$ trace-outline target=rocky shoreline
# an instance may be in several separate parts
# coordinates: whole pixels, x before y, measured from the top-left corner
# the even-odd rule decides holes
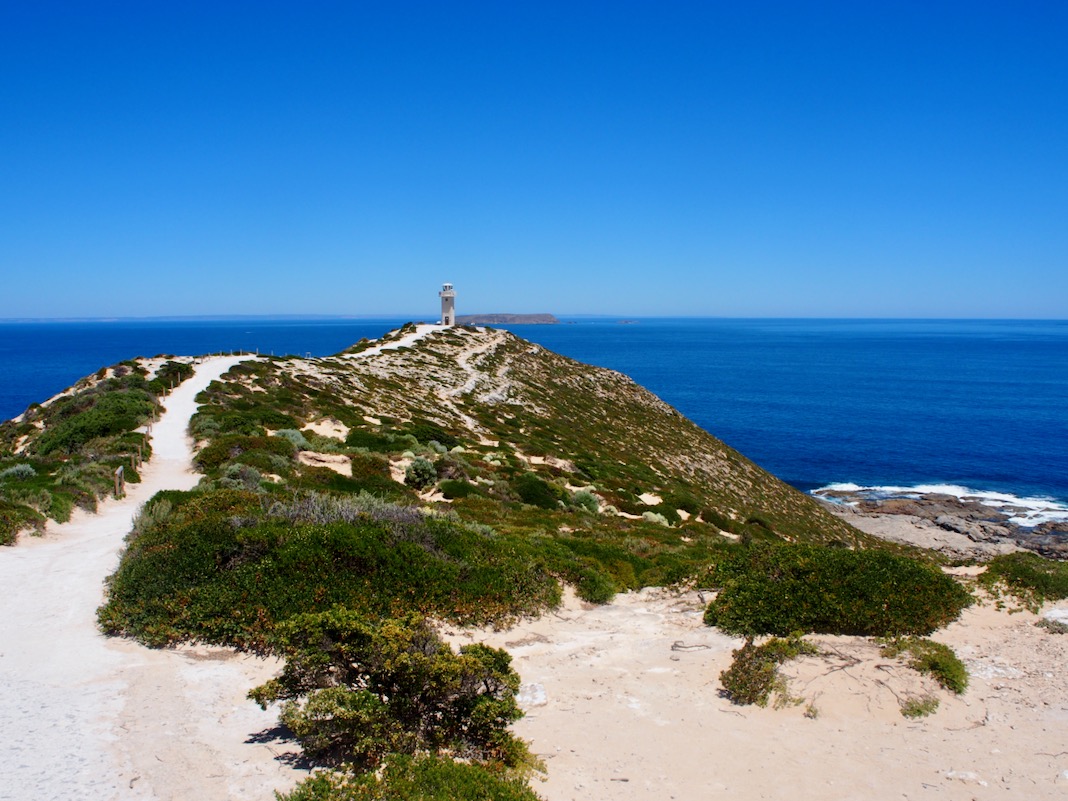
[[[994,506],[979,499],[939,493],[920,493],[894,497],[878,497],[865,490],[825,489],[812,493],[834,513],[861,530],[878,537],[932,549],[959,558],[989,559],[996,555],[1017,550],[1029,550],[1051,559],[1068,559],[1068,521],[1045,522],[1033,527],[1023,527],[1012,521],[1013,516],[1020,511],[1010,506]]]

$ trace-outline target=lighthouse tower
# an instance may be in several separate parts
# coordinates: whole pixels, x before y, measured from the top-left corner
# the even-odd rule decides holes
[[[443,289],[438,293],[441,300],[441,323],[446,326],[451,326],[455,325],[455,292],[451,283],[443,283]]]

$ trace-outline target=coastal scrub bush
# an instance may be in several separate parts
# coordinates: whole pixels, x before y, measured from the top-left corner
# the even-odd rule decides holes
[[[294,447],[297,451],[307,450],[311,450],[311,446],[302,432],[295,429],[281,429],[275,432],[275,436],[288,440]]]
[[[426,755],[417,757],[393,756],[382,771],[362,773],[342,770],[319,771],[303,781],[290,793],[278,795],[279,801],[419,801],[538,801],[538,797],[520,777],[503,774],[498,770],[447,758]]]
[[[136,389],[92,393],[82,393],[88,397],[80,399],[80,403],[89,403],[88,407],[75,409],[69,416],[63,416],[47,427],[31,446],[40,457],[54,453],[73,454],[91,440],[133,430],[143,423],[154,411],[155,405],[151,396],[143,390]]]
[[[437,479],[437,473],[433,463],[423,457],[418,457],[406,468],[405,475],[405,482],[410,486],[420,489],[433,485]]]
[[[535,613],[559,603],[560,586],[538,544],[518,535],[502,535],[438,515],[423,514],[417,507],[392,504],[367,494],[345,496],[262,494],[217,489],[197,492],[161,494],[172,506],[169,514],[131,540],[109,584],[107,599],[98,616],[106,633],[131,635],[146,644],[159,646],[185,640],[207,642],[266,652],[275,647],[275,626],[294,616],[340,604],[357,611],[370,620],[411,611],[461,623],[484,624]]]
[[[593,493],[588,490],[579,490],[572,495],[571,501],[573,506],[595,514],[599,511],[599,500]]]
[[[396,755],[388,758],[381,771],[360,773],[343,770],[317,771],[289,793],[279,796],[280,801],[418,801],[540,801],[538,797],[520,776],[501,771],[497,766],[488,767],[475,763],[462,762],[443,756],[422,755],[416,756]]]
[[[238,490],[255,491],[259,489],[263,477],[256,468],[246,464],[231,464],[226,467],[217,483],[219,487]]]
[[[1015,597],[1035,612],[1045,602],[1068,598],[1068,563],[1048,560],[1036,554],[1022,551],[997,556],[987,563],[987,569],[979,578],[980,583],[994,593],[1007,592]]]
[[[967,687],[969,678],[966,667],[949,646],[924,638],[912,636],[895,638],[885,643],[881,649],[881,655],[892,659],[907,653],[909,666],[921,673],[932,677],[944,688],[958,695],[963,693]]]
[[[346,764],[374,770],[388,754],[443,753],[518,767],[532,760],[525,744],[509,733],[508,726],[523,715],[514,699],[520,682],[506,651],[479,644],[464,645],[458,653],[440,639],[424,618],[415,615],[375,622],[352,610],[336,607],[328,611],[297,616],[280,627],[281,653],[286,663],[280,676],[252,690],[248,696],[265,708],[269,702],[282,701],[281,721],[295,734],[307,757],[320,764]]]
[[[932,714],[938,709],[940,702],[937,697],[930,695],[915,697],[908,697],[901,700],[900,705],[901,714],[905,717],[910,718],[919,718],[928,716]]]
[[[353,428],[347,435],[345,442],[349,447],[360,448],[365,448],[370,451],[389,453],[400,449],[395,446],[394,437],[388,434],[376,433],[365,429]]]
[[[971,595],[953,579],[931,565],[881,550],[854,551],[826,546],[757,543],[747,546],[736,546],[712,566],[706,580],[721,590],[705,611],[705,622],[729,632],[747,636],[801,632],[871,636],[894,636],[906,634],[927,634],[956,619],[972,600]]]
[[[532,472],[526,472],[510,483],[512,489],[524,503],[544,509],[554,509],[558,508],[563,497],[559,489],[551,485]]]
[[[24,463],[19,463],[0,472],[0,480],[10,480],[23,481],[35,477],[38,473],[30,464]]]
[[[461,480],[447,479],[440,483],[439,488],[445,498],[450,499],[465,498],[474,495],[480,494],[480,488],[468,481]]]
[[[158,369],[154,378],[146,382],[146,389],[156,395],[162,395],[193,375],[195,371],[192,365],[171,360],[166,362]]]
[[[752,638],[748,638],[741,648],[734,651],[731,666],[720,673],[720,679],[724,694],[733,704],[766,706],[774,692],[784,704],[790,700],[786,684],[779,671],[780,665],[799,656],[817,654],[819,649],[796,635],[785,638],[773,637],[761,645],[755,645]]]
[[[196,455],[194,462],[198,469],[209,474],[218,469],[227,462],[237,459],[244,454],[255,452],[262,452],[266,454],[275,454],[291,459],[295,451],[293,444],[286,438],[262,436],[250,436],[238,434],[228,434],[214,440]]]
[[[460,440],[437,423],[422,419],[416,418],[400,431],[413,437],[420,443],[427,444],[433,441],[449,450],[460,444]]]
[[[45,521],[45,517],[35,510],[23,504],[16,503],[0,498],[0,546],[14,544],[20,531],[31,529],[38,530],[42,529]]]

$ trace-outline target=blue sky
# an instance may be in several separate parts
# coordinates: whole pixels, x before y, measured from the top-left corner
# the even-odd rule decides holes
[[[443,280],[457,286],[459,311],[741,316],[1067,317],[1068,289],[1068,3],[1060,2],[619,2],[282,3],[278,2],[8,2],[0,6],[0,318],[242,314],[431,315]]]

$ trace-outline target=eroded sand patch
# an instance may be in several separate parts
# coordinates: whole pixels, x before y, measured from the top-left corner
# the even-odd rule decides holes
[[[1064,798],[1068,754],[1059,744],[1068,740],[1068,684],[1063,666],[1068,658],[1068,635],[1055,635],[1033,626],[1037,618],[1027,613],[1012,615],[988,605],[973,608],[934,638],[953,646],[973,673],[968,693],[954,697],[896,660],[881,657],[875,644],[859,638],[813,637],[826,654],[789,665],[790,691],[805,700],[783,709],[734,706],[720,695],[718,676],[742,642],[702,625],[702,596],[647,590],[621,596],[608,606],[588,606],[570,595],[562,609],[504,631],[451,632],[456,644],[477,640],[508,648],[524,683],[520,698],[528,714],[515,728],[547,762],[548,780],[534,786],[548,801],[677,798],[855,799],[948,798]],[[899,697],[937,691],[942,704],[935,715],[914,721],[899,714]],[[976,795],[985,787],[997,795]]]

